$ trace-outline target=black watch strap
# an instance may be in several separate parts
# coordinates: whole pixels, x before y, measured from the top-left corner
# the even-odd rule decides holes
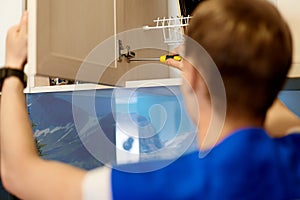
[[[27,85],[27,77],[23,70],[14,69],[5,67],[0,69],[0,91],[2,91],[2,86],[5,78],[12,76],[14,76],[18,77],[23,84],[25,89]]]

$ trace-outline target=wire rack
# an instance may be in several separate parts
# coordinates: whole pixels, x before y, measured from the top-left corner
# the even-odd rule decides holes
[[[180,44],[184,42],[184,30],[189,24],[189,22],[191,18],[191,16],[186,16],[188,17],[178,17],[162,18],[158,18],[155,20],[153,20],[156,25],[157,26],[144,26],[143,29],[145,30],[149,30],[162,29],[165,44],[172,45]]]

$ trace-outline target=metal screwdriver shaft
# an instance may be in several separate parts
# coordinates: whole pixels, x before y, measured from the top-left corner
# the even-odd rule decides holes
[[[169,59],[173,59],[177,61],[181,61],[181,57],[178,55],[162,55],[164,56],[160,56],[159,58],[132,58],[128,60],[131,61],[159,61],[163,63],[165,63],[167,59],[168,60]]]

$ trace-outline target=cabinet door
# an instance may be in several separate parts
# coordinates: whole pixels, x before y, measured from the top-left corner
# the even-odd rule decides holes
[[[298,0],[277,0],[277,4],[278,8],[287,21],[289,25],[292,32],[293,42],[294,53],[293,56],[293,64],[292,69],[289,75],[291,77],[300,77],[300,14],[299,16],[300,1]]]
[[[95,47],[108,38],[114,35],[114,0],[32,0],[28,1],[29,19],[29,51],[28,55],[29,73],[37,75],[58,77],[75,80],[78,71],[86,57]],[[83,81],[95,81],[89,76],[95,74],[101,64],[101,59],[96,59],[95,62],[91,62],[85,70],[86,75],[79,78]],[[114,43],[105,50],[112,55],[115,55]],[[101,58],[102,54],[97,57]]]
[[[119,57],[119,46],[118,41],[122,41],[123,50],[121,50],[122,54],[127,52],[126,47],[130,47],[130,51],[135,52],[135,58],[149,58],[158,57],[168,52],[168,45],[164,44],[162,30],[144,30],[142,26],[155,26],[153,20],[159,18],[168,17],[168,2],[173,2],[169,0],[116,0],[116,31],[117,57]],[[160,79],[169,77],[169,68],[156,61],[146,62],[137,61],[128,63],[125,57],[122,57],[122,61],[117,63],[117,68],[107,68],[102,82],[107,82],[109,78],[114,84],[123,85],[126,81],[131,80]],[[109,74],[113,74],[113,76],[109,76]],[[176,1],[172,1],[176,3]]]

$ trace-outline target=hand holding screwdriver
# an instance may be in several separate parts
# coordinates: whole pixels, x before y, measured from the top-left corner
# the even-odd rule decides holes
[[[168,59],[172,59],[176,61],[181,61],[181,56],[180,58],[179,54],[174,54],[176,55],[166,55],[160,56],[160,62],[165,63]]]

